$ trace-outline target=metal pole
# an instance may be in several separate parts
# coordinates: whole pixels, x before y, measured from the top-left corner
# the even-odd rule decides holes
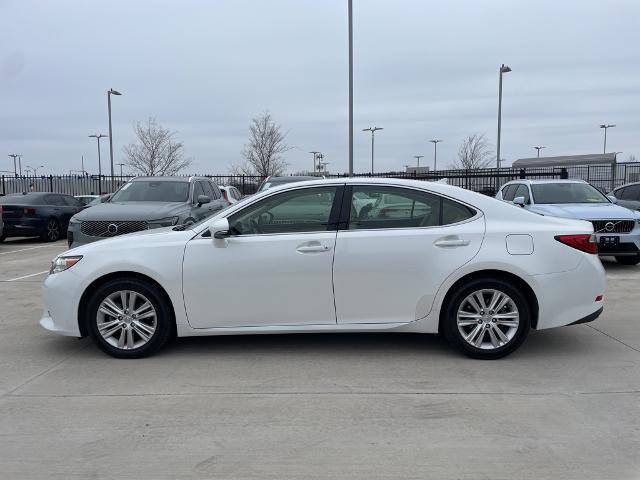
[[[98,156],[99,166],[99,181],[100,183],[101,175],[101,161],[100,142],[100,136],[98,136],[97,139]],[[100,193],[101,192],[98,192],[98,196]]]
[[[353,39],[352,16],[352,0],[348,0],[348,32],[349,54],[349,176],[353,177]]]
[[[499,98],[498,119],[497,142],[497,168],[500,168],[501,164],[501,156],[500,158],[501,152],[501,114],[502,92],[502,80],[503,70],[504,64],[501,65],[499,76]]]
[[[372,130],[371,143],[371,170],[372,176],[374,173],[374,146],[375,130]]]
[[[604,141],[603,154],[606,154],[606,149],[607,133],[608,127],[605,127],[604,130]]]
[[[313,172],[314,176],[316,172],[316,161],[317,155],[321,153],[322,152],[314,151],[308,152],[312,154],[313,154]]]
[[[436,141],[432,143],[434,143],[434,171],[437,171],[437,141]]]
[[[110,157],[110,172],[112,180],[114,175],[113,152],[112,131],[111,108],[111,90],[107,91],[108,103],[108,119],[109,135]]]

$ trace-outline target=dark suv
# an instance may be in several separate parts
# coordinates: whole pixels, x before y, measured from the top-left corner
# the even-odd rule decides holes
[[[67,237],[69,246],[74,247],[105,238],[148,229],[194,223],[211,215],[228,206],[218,186],[208,178],[200,177],[137,177],[124,184],[103,203],[90,207],[73,217],[69,224]]]

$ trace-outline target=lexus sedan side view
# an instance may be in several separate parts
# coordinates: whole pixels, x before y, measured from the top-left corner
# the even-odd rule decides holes
[[[542,215],[587,220],[593,224],[598,245],[598,253],[602,256],[614,256],[617,262],[626,265],[635,265],[640,263],[640,212],[633,211],[615,204],[611,199],[586,182],[579,180],[520,180],[506,183],[498,193],[496,198],[518,204],[528,210]]]
[[[74,337],[90,336],[103,351],[118,358],[145,357],[165,345],[174,332],[179,336],[307,332],[442,332],[451,344],[472,357],[494,360],[515,351],[524,341],[530,328],[543,329],[591,321],[599,316],[603,309],[604,271],[596,252],[592,223],[538,215],[477,193],[451,186],[411,180],[357,178],[309,181],[273,188],[235,204],[211,218],[193,225],[159,229],[117,237],[70,250],[55,258],[44,284],[44,313],[39,323],[51,332]],[[393,195],[416,208],[396,210],[391,217],[373,209],[357,212],[353,199],[369,196],[374,204],[381,195]]]
[[[0,197],[0,204],[2,204],[2,217],[4,224],[4,229],[0,237],[1,242],[7,237],[39,237],[45,241],[58,241],[63,236],[71,217],[79,212],[85,207],[83,203],[69,195],[53,193],[31,192],[19,194],[12,194]]]
[[[182,224],[191,224],[208,217],[228,206],[218,186],[209,179],[202,177],[137,177],[127,182],[111,195],[71,219],[67,234],[68,243],[71,248],[98,240],[132,232]]]

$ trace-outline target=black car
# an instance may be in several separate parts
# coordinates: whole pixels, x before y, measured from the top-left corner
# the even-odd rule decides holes
[[[12,194],[0,197],[0,203],[2,207],[2,219],[4,223],[4,229],[0,237],[1,242],[7,237],[38,237],[47,241],[55,241],[60,239],[66,231],[70,218],[85,207],[81,202],[72,196],[63,194],[40,192],[32,192],[20,194]]]
[[[614,191],[610,193],[615,196],[618,204],[627,208],[634,210],[640,210],[640,182],[626,184],[613,190]]]

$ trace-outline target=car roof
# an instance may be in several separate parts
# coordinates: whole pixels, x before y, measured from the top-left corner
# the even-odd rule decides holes
[[[589,183],[583,180],[577,179],[537,179],[533,180],[529,179],[516,179],[508,182],[503,185],[503,187],[506,185],[516,183],[522,183],[531,185],[542,184],[567,183],[580,183],[584,184]]]
[[[637,185],[640,185],[640,182],[629,182],[631,183],[627,183],[614,188],[614,190],[618,190],[625,187]]]
[[[182,177],[168,176],[143,176],[141,177],[135,177],[128,181],[131,182],[144,181],[151,181],[184,182],[189,182],[192,180],[211,180],[205,177],[191,176],[187,177],[187,176]]]

